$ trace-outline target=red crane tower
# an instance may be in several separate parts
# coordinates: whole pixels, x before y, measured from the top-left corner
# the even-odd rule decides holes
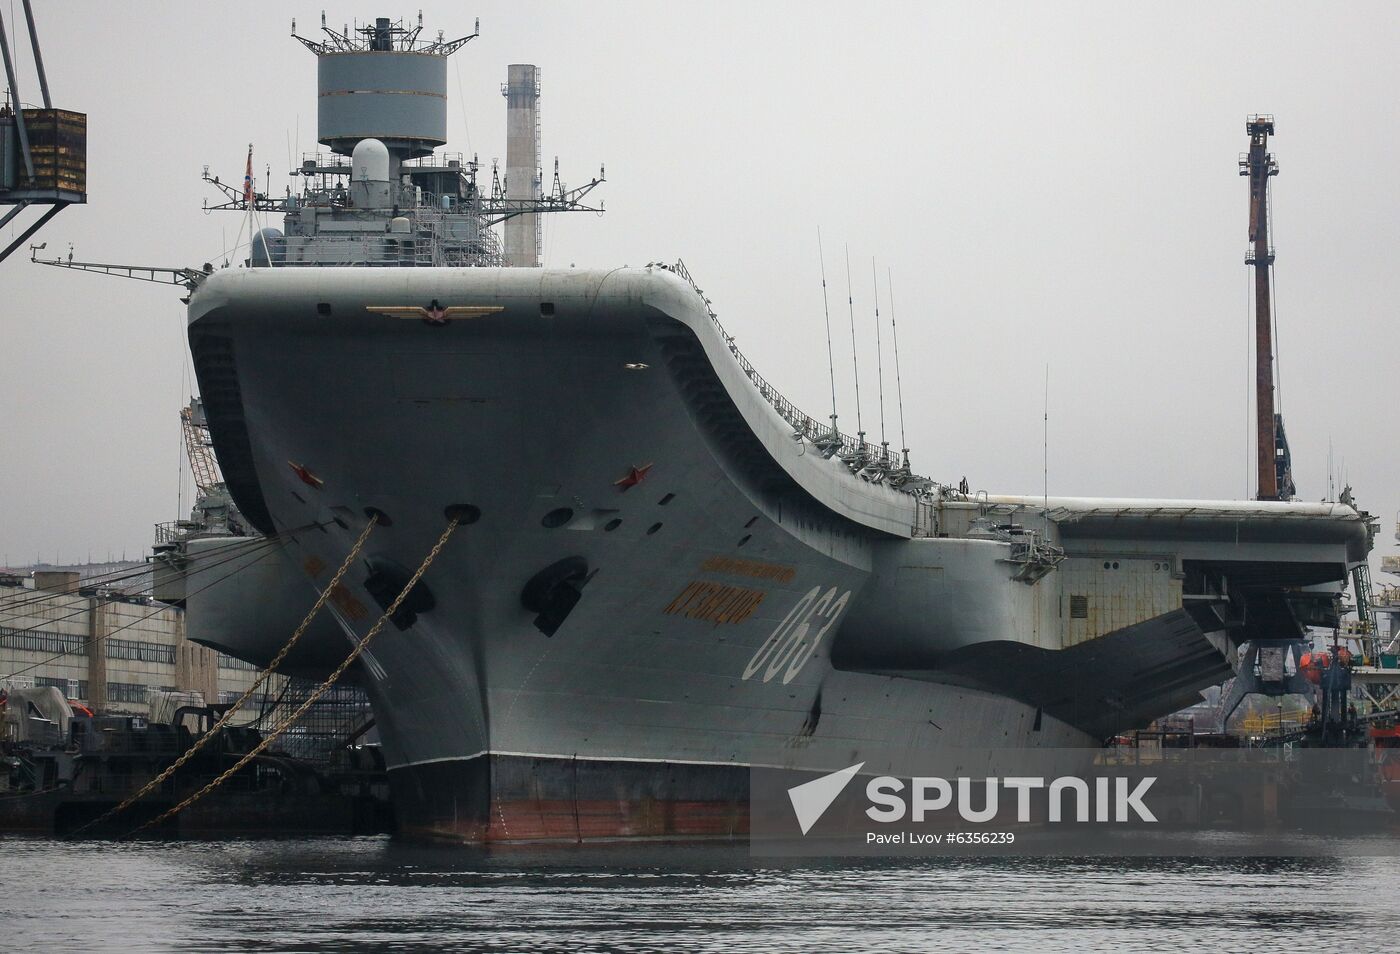
[[[1255,312],[1256,426],[1259,500],[1288,500],[1296,494],[1291,472],[1291,461],[1281,415],[1275,411],[1275,371],[1271,293],[1271,271],[1275,259],[1274,250],[1269,243],[1269,222],[1268,181],[1280,171],[1273,156],[1267,151],[1268,137],[1274,133],[1274,121],[1272,115],[1256,115],[1247,118],[1247,132],[1250,137],[1250,150],[1239,159],[1240,175],[1249,177],[1250,193],[1249,234],[1251,245],[1245,260],[1255,271]]]

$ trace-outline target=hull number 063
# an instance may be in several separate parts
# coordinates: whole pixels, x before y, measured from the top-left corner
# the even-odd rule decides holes
[[[803,596],[754,654],[743,673],[742,679],[747,681],[762,671],[762,682],[769,682],[782,672],[782,683],[786,684],[796,677],[808,660],[815,655],[824,638],[835,625],[850,599],[851,591],[847,590],[838,597],[836,586],[824,591],[817,585]]]

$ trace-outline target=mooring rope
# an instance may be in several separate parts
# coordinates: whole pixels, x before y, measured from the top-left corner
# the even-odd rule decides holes
[[[301,704],[286,720],[230,768],[202,788],[162,814],[144,823],[130,833],[128,837],[160,824],[192,805],[221,785],[269,747],[336,683],[347,668],[356,661],[399,607],[440,553],[461,520],[461,514],[454,514],[450,519],[447,527],[418,568],[394,600],[372,627],[355,645],[351,652],[342,662]]]
[[[312,621],[339,586],[343,577],[358,555],[371,532],[378,522],[378,514],[372,515],[339,568],[295,631],[259,676],[233,705],[223,713],[217,722],[174,762],[136,792],[108,811],[70,833],[70,838],[121,813],[162,784],[219,734],[225,726],[276,671],[287,655],[298,642]]]

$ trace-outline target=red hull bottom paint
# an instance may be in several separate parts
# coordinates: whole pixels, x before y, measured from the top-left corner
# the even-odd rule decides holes
[[[392,768],[390,776],[400,833],[410,836],[480,843],[635,839],[746,838],[749,830],[749,771],[747,766],[708,765],[545,758],[493,755]]]

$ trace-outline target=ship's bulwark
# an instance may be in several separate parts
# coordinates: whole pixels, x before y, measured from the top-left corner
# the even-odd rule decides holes
[[[664,270],[647,268],[604,272],[462,269],[256,269],[212,276],[191,300],[190,340],[220,460],[241,510],[265,532],[322,523],[289,544],[289,586],[325,585],[372,511],[386,516],[329,606],[347,636],[364,634],[443,529],[447,511],[472,514],[424,577],[414,612],[399,615],[363,656],[360,677],[372,695],[403,825],[409,831],[475,840],[743,834],[747,829],[747,767],[756,762],[833,770],[861,760],[874,772],[917,770],[921,756],[952,747],[1084,746],[1131,721],[1163,713],[1222,675],[1230,601],[1194,579],[1177,543],[1133,543],[1146,598],[1080,621],[1067,586],[1115,587],[1111,566],[1135,567],[1126,552],[1105,560],[1102,540],[1035,583],[1017,581],[1004,542],[969,538],[955,506],[933,527],[915,497],[863,481],[801,440],[746,377],[692,289]],[[366,307],[444,306],[503,306],[501,313],[434,325],[367,312]],[[1273,546],[1270,560],[1319,559],[1340,579],[1348,544],[1307,539]],[[1113,670],[1119,702],[1084,696],[1085,679]],[[1179,643],[1118,632],[1162,618]]]

